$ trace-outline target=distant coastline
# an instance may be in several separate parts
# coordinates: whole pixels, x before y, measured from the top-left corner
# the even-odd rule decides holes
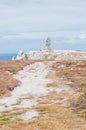
[[[0,60],[11,60],[13,56],[16,56],[18,54],[14,53],[8,53],[10,54],[6,53],[8,54],[4,53],[2,54],[0,54]]]

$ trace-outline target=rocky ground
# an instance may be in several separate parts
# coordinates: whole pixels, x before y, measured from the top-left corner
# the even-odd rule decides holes
[[[86,69],[86,61],[71,61],[67,60],[63,61],[59,61],[51,60],[53,61],[48,61],[44,60],[46,61],[36,61],[32,63],[34,64],[27,65],[22,71],[21,69],[18,73],[11,75],[20,82],[19,86],[17,86],[14,90],[9,93],[12,94],[8,97],[5,97],[1,99],[0,100],[0,130],[53,130],[86,130],[86,105],[85,101],[86,97],[86,73],[85,75]]]
[[[26,59],[33,60],[41,60],[39,59],[44,60],[86,60],[86,52],[80,51],[79,50],[75,51],[69,50],[71,51],[67,50],[41,50],[37,51],[32,51],[25,53]],[[18,56],[16,57],[21,59],[21,57]],[[25,58],[23,54],[22,57],[23,58]]]

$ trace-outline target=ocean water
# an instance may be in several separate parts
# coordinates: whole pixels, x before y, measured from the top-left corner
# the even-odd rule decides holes
[[[11,60],[13,56],[16,56],[18,54],[0,54],[0,60]]]

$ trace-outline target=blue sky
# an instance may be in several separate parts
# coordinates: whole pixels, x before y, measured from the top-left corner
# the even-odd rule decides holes
[[[44,49],[44,43],[47,36],[51,37],[52,49],[58,49],[62,50],[66,49],[79,50],[85,50],[86,52],[86,0],[37,0],[0,0],[0,53],[14,53],[20,51],[18,50],[30,51],[28,50]]]

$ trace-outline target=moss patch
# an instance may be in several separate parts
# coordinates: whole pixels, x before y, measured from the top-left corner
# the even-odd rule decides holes
[[[18,118],[18,115],[22,113],[12,113],[14,114],[5,115],[4,113],[1,117],[0,115],[0,122],[7,122],[12,121],[17,118]]]
[[[80,95],[78,98],[78,102],[81,102],[84,98],[84,94]]]

